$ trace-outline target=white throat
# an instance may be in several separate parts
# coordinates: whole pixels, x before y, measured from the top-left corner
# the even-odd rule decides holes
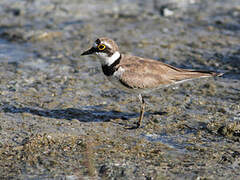
[[[110,66],[111,65],[120,57],[120,54],[117,50],[112,56],[108,57],[106,53],[97,52],[96,54],[97,54],[99,58],[100,56],[101,63],[102,65],[106,65]]]

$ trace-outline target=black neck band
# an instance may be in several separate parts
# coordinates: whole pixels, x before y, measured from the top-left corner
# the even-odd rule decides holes
[[[118,71],[117,70],[116,66],[120,63],[121,57],[121,53],[118,59],[114,61],[115,62],[110,65],[111,66],[106,65],[102,65],[102,68],[103,72],[106,76],[110,76],[114,74],[114,72]]]

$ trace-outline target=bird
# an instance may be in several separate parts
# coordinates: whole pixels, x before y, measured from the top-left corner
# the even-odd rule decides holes
[[[138,120],[135,126],[131,127],[135,129],[140,127],[144,116],[146,102],[141,94],[146,93],[155,89],[161,88],[180,83],[190,80],[198,78],[212,77],[217,76],[222,76],[223,73],[208,71],[195,70],[178,68],[168,64],[162,62],[157,60],[130,55],[121,53],[117,44],[114,40],[106,37],[102,37],[95,40],[92,47],[81,54],[82,56],[89,55],[95,55],[99,58],[101,65],[103,73],[112,84],[125,91],[137,94],[140,102],[140,112]]]

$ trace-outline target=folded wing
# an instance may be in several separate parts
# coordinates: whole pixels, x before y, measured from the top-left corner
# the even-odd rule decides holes
[[[144,89],[162,87],[160,86],[165,86],[182,82],[186,80],[188,80],[198,78],[215,76],[219,76],[223,75],[218,73],[205,71],[189,70],[177,68],[167,64],[154,60],[148,59],[144,59],[139,57],[129,56],[130,57],[125,57],[123,62],[122,62],[118,65],[123,68],[125,70],[123,74],[121,76],[120,82],[129,88],[137,89],[139,88]]]

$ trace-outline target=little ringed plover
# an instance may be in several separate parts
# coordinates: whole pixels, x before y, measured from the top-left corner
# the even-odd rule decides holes
[[[111,39],[103,37],[96,40],[93,45],[90,49],[82,53],[82,55],[87,55],[94,54],[98,56],[101,62],[102,70],[104,74],[113,84],[122,89],[139,94],[139,99],[141,104],[140,113],[136,128],[140,126],[143,118],[145,106],[145,102],[141,94],[146,91],[168,86],[174,84],[181,83],[187,80],[198,78],[218,76],[223,75],[220,73],[205,71],[192,70],[177,68],[173,66],[163,63],[159,61],[130,55],[126,55],[119,52],[119,49],[116,43]]]

